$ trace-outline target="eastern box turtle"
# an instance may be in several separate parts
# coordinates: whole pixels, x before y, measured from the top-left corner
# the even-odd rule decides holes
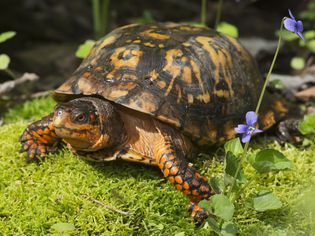
[[[202,218],[207,213],[197,205],[199,201],[211,196],[212,192],[208,183],[185,159],[214,144],[219,144],[235,137],[234,126],[242,121],[245,113],[255,108],[263,82],[253,58],[235,39],[205,27],[166,23],[168,24],[130,25],[116,29],[97,42],[87,57],[69,79],[54,92],[53,96],[58,103],[53,113],[27,127],[21,137],[22,151],[27,152],[28,160],[38,158],[54,150],[57,143],[65,142],[71,150],[85,155],[90,159],[97,161],[107,161],[119,159],[158,166],[165,177],[187,196],[191,199],[190,209],[195,220]],[[280,101],[268,102],[269,108],[261,112],[259,122],[260,128],[265,129],[273,125],[279,114],[287,110]]]

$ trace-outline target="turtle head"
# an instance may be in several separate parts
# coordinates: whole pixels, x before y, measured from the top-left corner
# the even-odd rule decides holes
[[[118,113],[110,102],[98,98],[88,97],[83,97],[72,100],[66,103],[62,103],[56,106],[54,114],[53,123],[55,127],[55,131],[58,136],[62,138],[76,150],[91,151],[96,151],[105,148],[109,148],[118,145],[124,134],[123,128],[123,124]]]

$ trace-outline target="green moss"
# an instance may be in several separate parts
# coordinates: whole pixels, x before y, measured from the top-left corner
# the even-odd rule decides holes
[[[37,110],[31,111],[32,103],[11,110],[6,118],[6,122],[16,122],[0,127],[0,235],[46,235],[53,232],[52,226],[57,223],[72,223],[75,227],[72,235],[131,235],[132,233],[142,235],[173,235],[183,231],[187,235],[209,235],[210,228],[199,228],[194,225],[186,209],[188,200],[171,185],[167,183],[157,168],[123,162],[112,162],[100,164],[87,162],[75,156],[65,149],[58,154],[49,156],[46,160],[40,163],[26,163],[23,154],[18,154],[19,147],[18,138],[20,134],[26,126],[28,122],[17,120],[29,119],[34,113],[42,115],[49,113],[50,99],[44,99],[33,102],[41,107],[41,111]],[[286,233],[290,235],[312,235],[314,208],[310,208],[313,193],[310,186],[315,180],[315,145],[310,146],[303,150],[287,145],[283,148],[274,143],[263,144],[281,150],[295,165],[296,170],[262,175],[258,175],[250,165],[245,166],[245,172],[250,180],[246,188],[242,191],[236,205],[235,220],[242,235],[281,235]],[[260,213],[246,207],[246,198],[255,191],[265,189],[272,189],[284,204],[282,210]],[[222,174],[222,157],[212,154],[215,160],[197,159],[195,165],[208,178]],[[88,197],[92,197],[108,205],[130,213],[126,216],[107,209],[91,201]]]
[[[55,102],[51,97],[45,97],[41,98],[38,98],[31,101],[28,101],[22,104],[18,105],[11,109],[5,114],[4,121],[6,123],[11,123],[16,122],[22,120],[37,120],[44,116],[45,116],[52,112],[56,103]]]

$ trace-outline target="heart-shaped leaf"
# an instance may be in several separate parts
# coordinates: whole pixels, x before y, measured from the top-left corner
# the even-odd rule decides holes
[[[251,199],[252,205],[253,208],[257,211],[262,212],[270,210],[280,209],[282,206],[282,204],[280,200],[270,191],[264,190],[265,191],[261,191],[255,196]]]
[[[256,156],[253,156],[249,159],[252,166],[260,173],[265,173],[273,171],[286,170],[292,170],[294,166],[292,162],[288,159],[280,152],[276,150],[272,149],[265,149],[256,154]]]
[[[243,153],[243,147],[241,143],[239,138],[235,138],[231,140],[227,141],[224,146],[225,152],[226,153],[230,152],[229,151],[235,155],[236,156],[238,156]]]

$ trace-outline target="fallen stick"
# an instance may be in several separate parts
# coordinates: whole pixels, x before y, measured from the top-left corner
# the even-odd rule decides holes
[[[108,209],[123,215],[127,215],[125,216],[129,215],[129,213],[124,211],[122,211],[111,206],[105,204],[101,202],[94,198],[87,195],[85,195],[88,199],[95,203],[100,205],[106,208],[107,209]]]
[[[32,73],[24,73],[20,78],[13,80],[5,82],[1,84],[0,85],[0,97],[5,95],[9,93],[11,91],[18,86],[27,82],[33,82],[38,80],[39,78],[36,74]]]

